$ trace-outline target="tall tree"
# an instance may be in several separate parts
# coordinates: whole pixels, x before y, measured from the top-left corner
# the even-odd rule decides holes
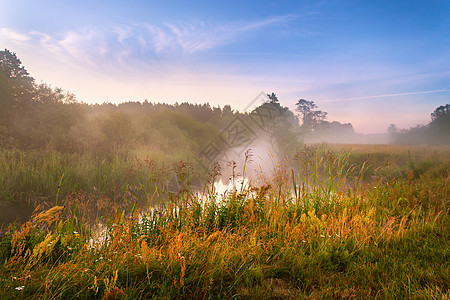
[[[319,124],[326,119],[327,113],[320,110],[317,110],[318,106],[313,101],[309,101],[304,99],[300,99],[296,104],[296,111],[300,113],[300,115],[302,122],[302,128],[306,131],[313,131],[317,126]]]
[[[446,104],[438,107],[431,115],[432,116],[432,120],[429,125],[429,129],[430,133],[429,138],[434,138],[432,143],[436,144],[449,145],[450,143],[450,104]]]
[[[22,109],[33,100],[34,88],[34,78],[30,76],[26,69],[22,65],[21,61],[17,58],[16,54],[6,49],[4,51],[0,51],[0,115],[3,122],[1,121],[4,125],[8,120],[8,116],[10,112],[16,111]]]
[[[297,148],[301,146],[300,135],[301,131],[298,119],[292,111],[287,107],[281,106],[276,95],[273,92],[271,95],[267,94],[271,102],[266,102],[257,107],[250,113],[250,117],[257,123],[260,128],[264,130],[272,142],[272,146],[276,147],[281,155],[285,155],[292,156]]]

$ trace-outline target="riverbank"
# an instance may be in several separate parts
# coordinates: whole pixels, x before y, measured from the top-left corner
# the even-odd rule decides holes
[[[299,157],[299,167],[294,171],[281,162],[270,174],[264,174],[243,189],[239,185],[219,200],[212,190],[201,197],[184,188],[166,202],[160,201],[154,210],[146,212],[132,207],[128,213],[110,202],[103,203],[111,214],[104,217],[107,236],[94,247],[90,242],[95,232],[90,228],[87,212],[93,202],[81,192],[60,198],[58,206],[37,213],[25,224],[3,228],[0,252],[2,263],[0,287],[2,298],[192,298],[329,298],[422,298],[441,299],[449,296],[450,268],[449,249],[450,167],[448,157],[439,152],[425,151],[422,156],[404,147],[396,159],[395,151],[388,155],[392,159],[386,164],[374,151],[357,157],[368,157],[361,166],[351,152],[332,152],[329,147],[304,148]],[[391,163],[406,155],[405,163]],[[376,157],[378,166],[369,158]]]

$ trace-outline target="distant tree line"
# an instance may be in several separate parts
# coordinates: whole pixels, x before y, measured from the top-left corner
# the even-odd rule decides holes
[[[390,135],[392,142],[398,144],[420,144],[443,145],[450,145],[450,113],[449,111],[450,105],[446,104],[438,107],[431,113],[431,121],[426,125],[418,125],[412,128],[400,130],[396,125],[392,124],[387,128]]]
[[[301,99],[297,101],[295,113],[281,105],[276,93],[267,94],[268,101],[249,113],[241,113],[232,109],[230,105],[213,107],[208,104],[195,104],[183,102],[172,105],[162,103],[140,102],[89,104],[78,101],[74,95],[44,83],[36,83],[34,78],[29,74],[15,53],[6,49],[0,52],[0,149],[44,149],[65,152],[90,153],[97,155],[108,155],[117,151],[128,152],[132,149],[147,147],[155,148],[168,155],[175,149],[183,148],[188,153],[197,154],[204,145],[218,136],[234,119],[239,118],[248,124],[256,120],[269,116],[273,113],[278,114],[277,118],[265,118],[271,122],[258,132],[257,136],[268,135],[270,140],[278,146],[281,154],[290,155],[298,149],[303,142],[319,142],[324,141],[335,142],[348,140],[357,136],[353,128],[352,124],[326,120],[327,113],[318,109],[317,105],[312,101]],[[394,124],[388,129],[392,142],[406,144],[449,144],[449,105],[439,107],[432,113],[430,124],[400,131]]]
[[[208,104],[177,103],[173,105],[148,102],[127,102],[116,105],[111,103],[95,104],[87,104],[76,100],[75,96],[58,88],[54,88],[44,83],[37,84],[32,76],[28,73],[15,53],[6,49],[0,52],[0,147],[4,149],[44,149],[64,152],[91,153],[95,155],[108,155],[112,153],[123,152],[127,153],[131,150],[145,147],[159,150],[166,155],[177,149],[182,149],[186,153],[194,155],[199,152],[204,145],[213,140],[238,116],[247,123],[251,123],[252,114],[257,112],[243,113],[233,110],[230,105],[219,107],[212,107]],[[280,118],[269,120],[271,129],[269,133],[275,142],[280,144],[290,140],[290,152],[299,145],[298,139],[299,125],[296,116],[287,108],[280,105],[274,93],[269,98],[271,103],[282,113]]]

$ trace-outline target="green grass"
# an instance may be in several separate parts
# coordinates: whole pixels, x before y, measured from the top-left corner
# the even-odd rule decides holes
[[[263,174],[247,188],[239,188],[223,199],[213,194],[197,197],[187,188],[176,194],[163,193],[163,170],[148,161],[132,162],[136,173],[127,180],[125,163],[116,161],[93,167],[93,174],[104,178],[105,191],[92,196],[79,189],[77,193],[61,192],[60,207],[34,216],[28,223],[3,228],[0,246],[1,270],[0,297],[8,299],[25,298],[82,298],[87,299],[184,298],[189,299],[222,298],[336,299],[403,298],[443,299],[450,298],[449,216],[450,200],[450,164],[447,148],[437,149],[430,155],[429,149],[392,147],[376,148],[357,146],[356,152],[323,146],[303,148],[298,157],[298,164],[291,169],[287,163],[280,163],[271,174]],[[121,200],[135,201],[143,196],[155,205],[153,210],[140,212],[135,206],[125,209],[108,194],[114,181],[129,188]],[[49,189],[56,196],[55,188],[64,172],[63,182],[72,176],[71,169],[57,168],[65,162],[62,156],[57,162],[48,161]],[[103,221],[106,226],[105,241],[92,248],[90,239],[96,236],[95,221]],[[397,171],[387,174],[376,171],[386,166],[395,167]],[[178,164],[178,176],[188,169],[189,164]],[[25,154],[14,154],[16,161],[9,164],[19,164]],[[67,158],[67,166],[80,165]],[[104,208],[91,211],[93,206]]]
[[[102,157],[85,154],[60,153],[55,151],[45,151],[33,150],[29,151],[17,150],[0,150],[0,194],[0,203],[28,201],[39,203],[45,200],[54,204],[57,194],[62,199],[73,193],[85,193],[105,196],[122,201],[128,188],[140,188],[143,179],[148,180],[152,174],[154,179],[162,183],[166,181],[170,182],[176,179],[177,164],[181,161],[189,161],[189,154],[175,153],[165,153],[159,150],[145,151],[138,149],[125,154],[119,153]]]

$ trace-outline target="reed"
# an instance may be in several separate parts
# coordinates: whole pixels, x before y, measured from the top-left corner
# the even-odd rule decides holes
[[[110,199],[104,212],[89,213],[93,198],[81,192],[62,196],[60,206],[37,212],[29,222],[3,228],[0,252],[3,264],[1,269],[0,296],[15,298],[102,298],[109,299],[132,298],[279,298],[288,299],[311,298],[414,298],[443,299],[449,297],[450,268],[449,255],[450,164],[447,150],[428,155],[416,155],[413,149],[409,158],[397,164],[395,157],[408,157],[406,148],[368,148],[366,153],[356,157],[388,151],[389,155],[355,163],[355,155],[351,150],[320,145],[301,149],[294,164],[286,161],[275,165],[271,174],[260,174],[258,180],[245,185],[236,184],[225,196],[216,195],[210,181],[205,181],[204,194],[194,193],[187,181],[193,171],[187,162],[173,164],[171,168],[179,186],[177,193],[168,192],[171,173],[156,162],[139,160],[130,161],[133,170],[126,168],[122,182],[127,188],[122,197],[136,202],[142,195],[148,202],[148,210],[135,205],[123,206]],[[380,168],[395,165],[401,171],[387,175],[376,171]],[[117,166],[108,165],[103,174],[114,173]],[[104,221],[104,230],[96,231],[95,222]],[[66,168],[62,187],[70,175]],[[53,178],[57,185],[62,173]],[[358,146],[361,153],[365,148]]]

